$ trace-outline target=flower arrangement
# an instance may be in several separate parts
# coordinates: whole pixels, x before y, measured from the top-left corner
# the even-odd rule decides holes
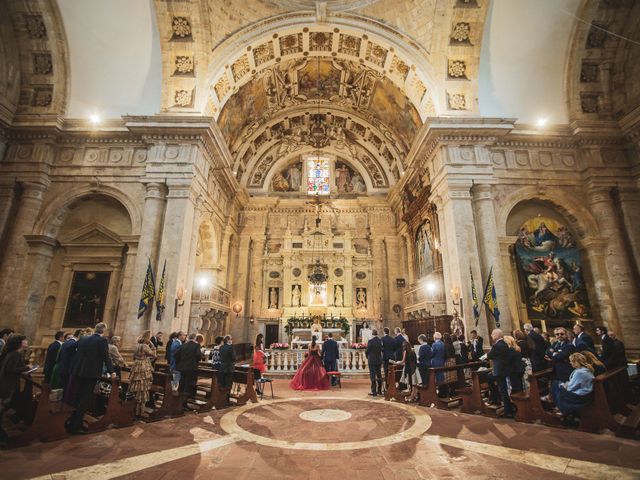
[[[350,348],[353,349],[366,349],[367,345],[363,343],[351,343]]]
[[[282,350],[286,350],[289,349],[289,344],[287,343],[273,343],[270,345],[270,349]]]

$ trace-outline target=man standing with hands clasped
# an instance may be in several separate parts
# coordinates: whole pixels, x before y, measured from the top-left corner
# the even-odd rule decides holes
[[[375,328],[372,332],[372,338],[368,341],[366,349],[366,354],[369,367],[371,386],[371,391],[368,395],[373,396],[382,395],[382,379],[381,375],[382,357],[383,345],[382,340],[378,337],[378,333]]]
[[[339,347],[337,342],[332,338],[333,334],[328,332],[328,337],[322,346],[322,356],[324,367],[327,372],[333,372],[337,371],[337,361],[339,357]],[[331,379],[331,385],[335,387],[337,380],[332,374]]]

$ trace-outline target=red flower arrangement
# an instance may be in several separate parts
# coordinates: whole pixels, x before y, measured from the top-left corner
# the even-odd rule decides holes
[[[289,344],[287,343],[273,343],[270,345],[270,349],[284,350],[289,349]]]
[[[350,348],[353,349],[366,349],[367,345],[363,343],[351,343]]]

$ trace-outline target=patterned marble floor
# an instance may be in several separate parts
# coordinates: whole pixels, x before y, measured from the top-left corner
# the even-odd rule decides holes
[[[273,382],[276,399],[218,412],[196,415],[150,424],[139,423],[132,427],[45,444],[37,444],[21,449],[0,452],[0,478],[97,479],[109,478],[176,479],[202,478],[229,479],[389,479],[455,478],[474,479],[564,478],[615,479],[640,478],[640,443],[607,435],[594,435],[438,410],[397,404],[367,397],[367,382],[360,380],[344,380],[342,389],[320,392],[296,392],[289,390],[286,380]]]

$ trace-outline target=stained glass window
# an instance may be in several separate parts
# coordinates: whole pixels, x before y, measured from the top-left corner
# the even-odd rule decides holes
[[[307,191],[308,195],[328,195],[330,192],[330,165],[328,157],[309,157],[306,159],[307,165],[307,182],[308,186]]]

